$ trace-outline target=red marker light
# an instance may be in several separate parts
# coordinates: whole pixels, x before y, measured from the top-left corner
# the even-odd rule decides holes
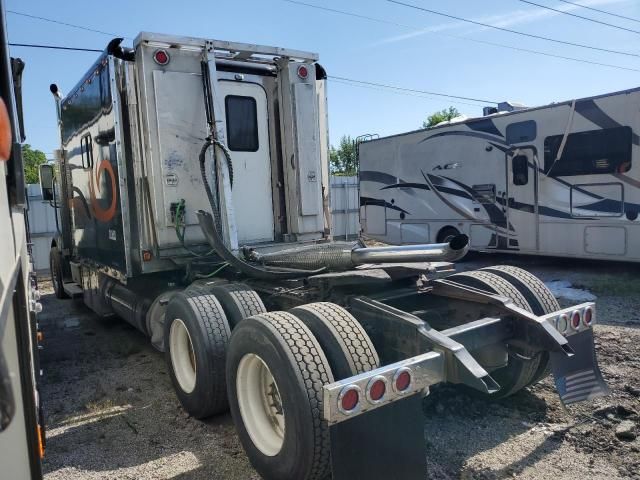
[[[304,65],[302,65],[298,67],[297,72],[298,76],[302,79],[304,80],[308,78],[308,74],[309,74],[308,68]]]
[[[356,386],[349,386],[344,388],[339,398],[339,406],[341,411],[346,414],[350,413],[355,410],[358,405],[360,397],[359,393],[360,389]]]
[[[168,64],[170,59],[168,54],[165,50],[161,49],[155,51],[153,57],[155,62],[158,64],[163,66]]]
[[[410,371],[407,369],[402,369],[395,373],[394,380],[394,386],[397,393],[402,393],[408,390],[411,384],[412,379]]]
[[[371,385],[369,389],[369,399],[374,402],[380,401],[384,396],[386,392],[386,383],[381,379],[376,379]]]
[[[584,312],[583,318],[583,322],[586,326],[590,326],[593,320],[593,310],[590,308],[586,308]]]
[[[574,330],[576,330],[579,328],[581,320],[581,316],[580,312],[576,310],[572,314],[571,321],[571,325]]]

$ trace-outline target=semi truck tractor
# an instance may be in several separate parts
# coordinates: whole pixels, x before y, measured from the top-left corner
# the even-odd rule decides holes
[[[43,190],[56,204],[60,229],[51,244],[50,264],[56,296],[81,298],[97,315],[120,317],[142,331],[165,357],[176,396],[188,414],[200,419],[230,411],[251,465],[266,479],[391,478],[402,464],[402,479],[424,478],[426,465],[421,403],[430,386],[442,382],[463,385],[495,398],[514,394],[553,372],[564,403],[588,400],[606,392],[594,355],[592,327],[597,315],[593,302],[562,309],[540,280],[519,268],[500,266],[456,274],[452,264],[468,251],[468,237],[458,234],[438,244],[367,246],[361,241],[340,243],[331,239],[326,88],[327,75],[316,54],[283,48],[141,32],[128,48],[115,38],[76,84],[65,93],[59,85],[51,85],[57,108],[61,144],[55,167],[43,166]]]

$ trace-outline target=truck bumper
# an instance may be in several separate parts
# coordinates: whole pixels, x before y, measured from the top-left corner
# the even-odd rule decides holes
[[[445,342],[438,349],[331,384],[324,387],[324,418],[329,422],[331,443],[333,480],[364,478],[372,480],[395,478],[400,473],[403,479],[426,479],[426,449],[424,425],[422,421],[422,398],[429,393],[429,386],[447,380],[451,369],[472,372],[479,367],[464,347],[454,341],[452,345]],[[596,360],[592,325],[595,321],[595,304],[586,303],[534,319],[543,327],[540,332],[548,331],[550,325],[553,329],[553,335],[539,336],[543,350],[549,351],[552,371],[561,401],[566,405],[595,398],[609,393]],[[345,393],[354,388],[362,399],[351,412],[341,408],[340,402]],[[371,386],[376,380],[385,382],[388,393],[380,401],[372,402],[370,396]],[[458,378],[470,380],[469,385],[477,388],[478,375],[488,385],[487,372],[474,375],[465,374]],[[395,383],[401,372],[410,372],[411,381],[404,391]],[[560,337],[554,347],[551,341],[557,333]]]

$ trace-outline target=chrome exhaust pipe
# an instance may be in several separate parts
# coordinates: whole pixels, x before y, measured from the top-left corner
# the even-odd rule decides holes
[[[465,256],[469,249],[469,240],[466,235],[462,234],[454,237],[447,243],[416,245],[394,246],[359,248],[354,248],[351,252],[351,260],[354,265],[370,264],[393,263],[434,262],[434,261],[453,262],[459,260]]]
[[[364,264],[399,263],[432,262],[451,262],[461,259],[469,250],[469,238],[465,235],[458,235],[448,243],[417,245],[374,247],[363,247],[359,245],[337,242],[321,245],[311,245],[262,254],[250,248],[244,251],[247,260],[270,266],[275,266],[283,268],[326,269],[336,271],[348,270]]]

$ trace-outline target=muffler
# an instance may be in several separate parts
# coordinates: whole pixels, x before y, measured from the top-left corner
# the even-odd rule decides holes
[[[360,244],[338,242],[326,244],[314,245],[283,250],[275,252],[262,254],[254,250],[244,250],[245,257],[249,260],[263,265],[314,270],[324,268],[331,270],[349,270],[359,265],[370,264],[396,263],[435,262],[441,261],[453,262],[461,259],[469,250],[469,238],[462,234],[456,236],[448,243],[417,245],[370,247],[364,247]]]

